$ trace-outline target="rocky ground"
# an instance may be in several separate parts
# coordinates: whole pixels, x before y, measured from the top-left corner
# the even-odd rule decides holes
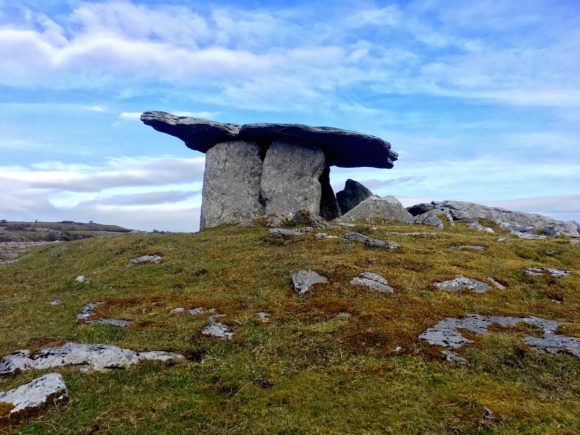
[[[492,233],[459,221],[452,227],[443,219],[444,228],[399,223],[372,226],[354,223],[318,228],[293,227],[273,229],[249,225],[220,227],[189,235],[134,234],[113,238],[98,238],[32,247],[12,264],[0,265],[0,432],[93,432],[324,433],[524,432],[539,433],[576,433],[579,413],[578,376],[580,349],[578,244],[568,237],[522,238],[509,229],[480,218],[479,225]]]

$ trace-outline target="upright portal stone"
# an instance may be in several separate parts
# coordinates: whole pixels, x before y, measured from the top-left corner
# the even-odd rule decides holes
[[[264,215],[264,208],[259,199],[260,182],[262,171],[261,149],[259,145],[253,142],[236,141],[219,143],[207,151],[204,178],[200,228],[216,226],[227,223],[236,223],[259,216]]]
[[[277,213],[291,213],[301,209],[305,209],[319,216],[322,193],[320,178],[327,167],[324,153],[319,147],[287,140],[278,140],[273,142],[267,152],[263,163],[261,185],[261,197],[264,204],[266,214]]]

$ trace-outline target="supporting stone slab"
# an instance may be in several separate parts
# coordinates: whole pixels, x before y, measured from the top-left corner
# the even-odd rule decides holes
[[[264,209],[259,197],[262,170],[261,147],[253,142],[236,141],[219,143],[207,151],[204,178],[200,228],[212,227],[228,223],[236,223],[263,215]]]

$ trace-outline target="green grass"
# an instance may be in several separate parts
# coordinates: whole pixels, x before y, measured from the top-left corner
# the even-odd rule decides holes
[[[40,247],[24,255],[18,263],[0,267],[0,356],[24,348],[36,349],[71,340],[90,343],[107,343],[138,350],[166,349],[185,353],[190,359],[177,364],[145,363],[126,370],[87,374],[70,367],[56,370],[64,375],[71,397],[68,404],[48,410],[0,430],[30,433],[81,433],[96,430],[113,433],[196,432],[219,433],[422,433],[478,432],[573,433],[579,432],[578,358],[541,353],[522,344],[519,338],[538,331],[521,324],[516,328],[495,330],[458,352],[471,363],[458,368],[442,360],[440,349],[422,343],[416,336],[443,318],[471,313],[516,316],[534,315],[563,322],[562,333],[580,337],[578,294],[580,287],[579,248],[564,239],[495,241],[499,237],[467,230],[463,225],[441,231],[439,238],[384,236],[386,231],[434,231],[430,227],[381,225],[371,236],[398,241],[403,247],[397,252],[370,250],[359,244],[344,244],[335,239],[318,241],[310,234],[285,246],[267,241],[265,228],[222,227],[191,235],[155,235],[133,234],[112,238],[98,238]],[[170,309],[177,307],[216,307],[236,333],[232,341],[222,342],[200,335],[208,315],[169,314]],[[508,288],[483,294],[462,293],[452,294],[434,289],[433,282],[452,278],[457,274],[483,280],[491,276],[506,283]],[[126,331],[105,326],[76,324],[75,317],[85,303],[104,301],[97,314],[134,321]],[[293,294],[290,273],[303,268],[313,269],[330,279],[304,296]],[[391,296],[349,285],[350,280],[364,270],[382,274],[396,291]],[[573,271],[568,278],[525,277],[524,268],[535,265],[559,267]],[[40,375],[37,371],[5,377],[0,390],[10,389]],[[130,259],[145,254],[161,254],[165,259],[162,264],[127,265]],[[459,251],[450,247],[459,244],[481,244],[487,248],[482,252]],[[482,423],[483,407],[488,405],[498,417],[493,423]],[[263,323],[256,318],[258,310],[272,313],[271,322]],[[353,314],[348,320],[335,318],[343,310]],[[85,284],[75,283],[76,275],[87,276]],[[54,297],[63,300],[63,305],[48,305]],[[330,232],[338,235],[351,229]]]

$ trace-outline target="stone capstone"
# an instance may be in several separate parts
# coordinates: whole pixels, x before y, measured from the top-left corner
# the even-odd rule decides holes
[[[50,373],[33,380],[17,388],[4,392],[0,392],[0,404],[6,404],[12,407],[7,415],[0,414],[0,421],[7,419],[15,419],[22,415],[28,414],[43,407],[64,402],[68,399],[68,392],[62,376],[57,373]]]
[[[260,183],[262,172],[261,147],[253,142],[234,141],[218,143],[207,151],[206,155],[200,224],[201,228],[211,227],[223,224],[239,222],[255,218],[264,214],[264,207],[260,200]]]
[[[318,147],[307,144],[279,140],[274,141],[266,153],[263,164],[260,191],[261,200],[265,207],[265,214],[278,213],[293,213],[297,210],[304,209],[319,216],[322,193],[322,188],[319,180],[326,168],[326,160],[323,151]]]
[[[340,219],[343,222],[350,222],[363,221],[371,223],[377,220],[400,222],[408,224],[413,223],[413,217],[394,196],[388,196],[383,198],[371,196],[343,215]]]
[[[176,361],[184,359],[183,355],[171,352],[159,351],[139,352],[110,345],[96,344],[86,344],[70,342],[60,347],[46,348],[34,353],[27,350],[20,350],[0,359],[0,375],[31,370],[41,370],[65,366],[77,366],[84,370],[90,370],[101,371],[107,369],[118,369],[125,368],[145,360],[166,361]]]
[[[362,184],[352,179],[347,179],[344,189],[336,193],[336,198],[342,214],[346,213],[374,194]]]

